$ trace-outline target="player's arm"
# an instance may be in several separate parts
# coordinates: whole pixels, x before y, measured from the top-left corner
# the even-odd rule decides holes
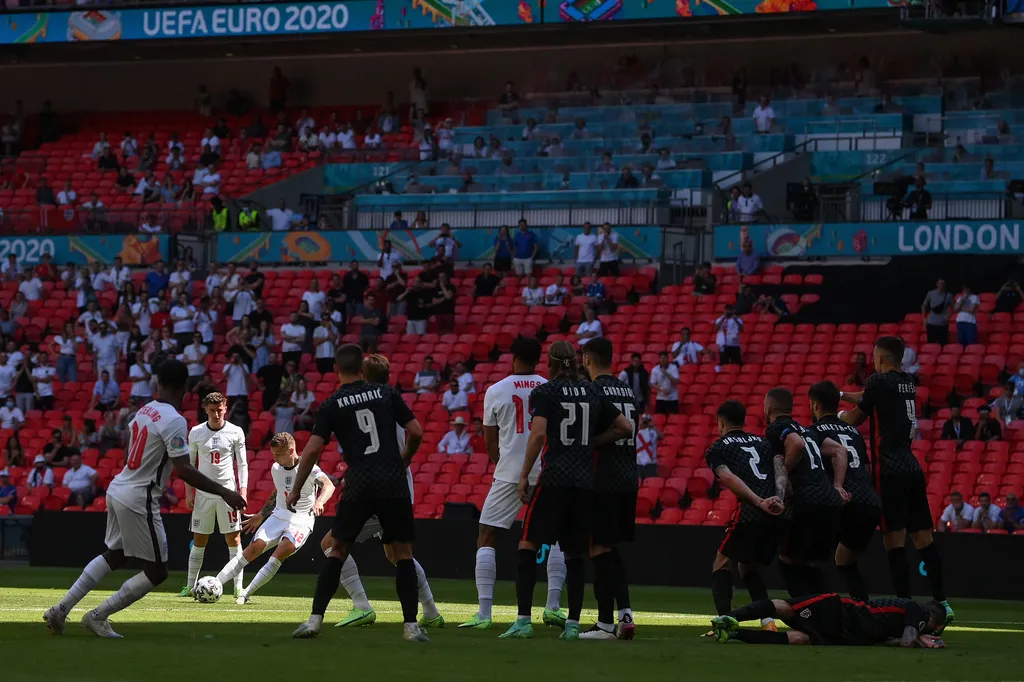
[[[838,412],[838,418],[851,426],[858,427],[866,421],[874,403],[874,396],[870,388],[872,384],[869,377],[867,386],[864,391],[854,392],[850,392],[840,391],[840,398],[845,401],[854,405],[853,409]]]
[[[486,452],[492,463],[497,464],[500,458],[499,445],[499,431],[497,426],[483,425],[483,433]]]
[[[633,432],[633,424],[624,414],[618,413],[610,428],[595,436],[592,443],[595,448],[599,448],[624,438],[630,437]]]
[[[237,481],[239,494],[247,500],[248,470],[247,456],[245,436],[241,431],[234,445],[234,454],[237,470]]]
[[[248,534],[255,533],[265,520],[270,517],[276,505],[276,490],[272,490],[269,495],[267,500],[261,509],[256,513],[246,519],[243,525],[243,530]]]
[[[287,499],[287,505],[290,511],[294,511],[294,507],[301,495],[301,489],[317,463],[323,448],[328,440],[318,434],[317,430],[321,422],[318,414],[317,424],[301,454],[299,463],[296,469],[295,478],[292,490]]]
[[[783,440],[784,446],[784,461],[787,472],[793,470],[801,460],[806,453],[807,445],[802,437],[795,432],[789,432]]]
[[[767,500],[759,496],[751,490],[743,480],[733,474],[727,465],[722,464],[715,468],[714,472],[720,483],[735,494],[737,498],[754,506],[771,515],[777,515],[784,510],[781,504],[777,506],[772,501],[781,502],[781,498],[777,500]]]
[[[391,400],[396,421],[406,432],[406,447],[405,452],[401,454],[405,467],[409,467],[413,458],[421,446],[424,434],[423,427],[413,414],[398,391],[392,391]]]
[[[845,503],[849,501],[849,495],[844,488],[845,477],[848,469],[848,455],[845,447],[830,438],[823,439],[821,450],[824,457],[828,457],[831,460],[833,468],[833,484]]]
[[[313,511],[314,516],[320,516],[323,512],[326,505],[334,494],[335,489],[335,485],[329,476],[321,470],[317,474],[316,481],[321,488],[314,502]]]
[[[533,468],[535,463],[539,456],[546,440],[547,417],[535,415],[532,420],[518,489],[520,498],[525,504],[528,500],[529,475]]]
[[[773,464],[775,484],[776,496],[780,499],[785,499],[786,492],[788,487],[788,471],[786,467],[785,458],[783,455],[776,455],[773,459]]]

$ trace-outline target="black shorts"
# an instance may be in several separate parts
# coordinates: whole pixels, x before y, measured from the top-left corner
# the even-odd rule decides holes
[[[741,357],[741,350],[739,346],[723,346],[720,351],[720,357],[719,359],[721,364],[742,364]]]
[[[376,516],[381,528],[381,539],[384,544],[395,542],[412,543],[415,538],[413,507],[409,498],[364,498],[353,500],[342,499],[338,504],[332,534],[335,539],[349,543],[355,542],[369,518]]]
[[[761,520],[738,522],[730,521],[718,551],[732,562],[750,565],[766,566],[771,564],[778,554],[788,525],[785,520],[773,517],[767,517]]]
[[[611,547],[621,542],[631,542],[634,538],[634,533],[637,497],[637,493],[614,492],[594,493],[592,507],[593,514],[592,521],[592,543],[597,546]]]
[[[845,643],[843,623],[843,601],[838,594],[826,594],[788,599],[786,601],[793,609],[792,617],[782,619],[784,623],[793,629],[808,635],[812,644],[823,645],[840,645]]]
[[[837,506],[811,505],[799,505],[794,510],[793,516],[784,540],[781,552],[794,563],[821,562],[830,560],[834,556],[837,534],[842,508]]]
[[[523,540],[538,545],[559,543],[566,554],[585,555],[589,550],[592,515],[592,491],[568,487],[538,485],[528,505],[523,524]]]
[[[879,477],[878,490],[882,503],[882,516],[881,529],[883,533],[892,531],[905,530],[911,533],[933,528],[933,521],[927,495],[927,487],[923,471]]]
[[[881,508],[873,505],[851,502],[843,507],[838,530],[838,543],[858,553],[864,552],[878,527],[881,519]]]

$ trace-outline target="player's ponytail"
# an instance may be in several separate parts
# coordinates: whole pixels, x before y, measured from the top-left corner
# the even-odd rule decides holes
[[[577,365],[575,348],[568,341],[563,340],[552,343],[548,351],[549,362],[552,378],[557,376],[573,379],[579,378],[579,369]]]

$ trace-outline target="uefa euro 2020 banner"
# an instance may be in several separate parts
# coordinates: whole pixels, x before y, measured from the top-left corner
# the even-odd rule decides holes
[[[81,265],[90,263],[111,264],[119,256],[126,265],[148,265],[168,258],[169,244],[167,236],[142,234],[108,234],[72,236],[55,235],[49,236],[0,236],[0,261],[5,262],[12,254],[20,266],[32,266],[41,262],[44,256],[49,256],[54,264],[61,265],[71,262]]]
[[[409,29],[510,26],[550,23],[578,23],[771,13],[800,12],[894,6],[898,0],[353,0],[293,3],[242,3],[231,5],[176,5],[167,7],[117,9],[98,7],[74,11],[16,12],[5,14],[0,26],[0,44],[44,43],[295,35]]]
[[[783,225],[728,225],[714,228],[714,252],[716,260],[734,259],[739,255],[742,243],[748,238],[752,241],[755,253],[762,258],[788,259],[806,257],[879,257],[954,254],[997,255],[1019,255],[1024,252],[1024,230],[1019,222],[964,221],[960,222],[803,224]]]

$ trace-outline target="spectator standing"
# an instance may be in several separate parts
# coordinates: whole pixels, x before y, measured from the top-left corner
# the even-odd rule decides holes
[[[522,291],[523,304],[527,307],[543,306],[545,298],[545,290],[540,286],[536,277],[531,275],[528,279],[527,285]]]
[[[28,348],[24,347],[21,352],[13,353],[11,361],[16,367],[14,386],[15,395],[17,406],[26,414],[35,408],[35,387],[33,382],[32,371],[33,367],[29,357],[27,357]]]
[[[642,479],[658,476],[657,453],[658,442],[663,438],[662,434],[654,425],[650,414],[642,414],[636,437],[637,459],[637,474]]]
[[[1008,279],[1001,287],[997,293],[994,312],[1014,312],[1024,299],[1024,291],[1016,281],[1012,279]]]
[[[700,296],[714,294],[716,290],[717,282],[717,276],[712,273],[710,263],[703,263],[697,268],[693,277],[694,295]]]
[[[198,383],[207,370],[206,365],[206,359],[208,352],[208,347],[204,345],[202,336],[197,330],[193,335],[191,344],[185,347],[179,359],[185,363],[188,371],[188,389],[192,390]]]
[[[920,370],[920,363],[916,352],[910,345],[906,345],[902,362],[902,371],[913,376],[915,383],[917,383]]]
[[[319,280],[315,278],[310,280],[309,289],[302,294],[301,300],[306,301],[309,307],[310,314],[316,319],[320,319],[323,312],[326,299],[326,294],[320,288]]]
[[[109,324],[105,321],[99,324],[99,333],[90,339],[94,353],[94,362],[97,375],[105,371],[109,372],[110,376],[116,377],[120,351],[115,334],[110,333]]]
[[[380,277],[385,280],[392,275],[394,263],[401,261],[401,255],[393,249],[393,245],[390,239],[385,239],[382,243],[382,249],[378,257],[377,264],[380,270]]]
[[[289,322],[281,326],[280,333],[282,355],[285,363],[293,362],[298,367],[300,363],[306,336],[306,330],[304,326],[299,323],[299,316],[297,312],[292,312],[289,317]]]
[[[36,301],[41,300],[44,288],[42,281],[31,268],[26,268],[22,275],[21,280],[18,286],[18,290],[24,297],[28,301]]]
[[[614,232],[612,226],[608,223],[603,223],[600,228],[598,245],[599,251],[599,265],[598,274],[603,277],[608,276],[619,276],[620,247],[618,234]]]
[[[154,264],[153,269],[146,275],[145,282],[147,289],[147,298],[157,298],[159,293],[167,288],[169,283],[169,275],[166,271],[164,262],[161,260]]]
[[[971,527],[977,529],[988,530],[1001,528],[1001,514],[1002,510],[996,505],[992,504],[990,494],[986,492],[979,493],[979,504],[974,511]]]
[[[248,410],[248,403],[249,387],[252,380],[248,369],[239,353],[235,352],[231,356],[230,363],[224,366],[223,371],[228,401],[228,411],[233,410],[237,404],[241,404],[247,414]]]
[[[494,258],[494,271],[501,273],[506,273],[512,270],[513,256],[516,250],[515,243],[511,235],[508,227],[503,225],[499,229],[498,234],[494,242],[495,253]]]
[[[441,226],[439,235],[429,242],[429,246],[437,249],[439,253],[443,255],[444,259],[450,264],[454,261],[456,252],[462,245],[452,234],[450,225],[444,222]]]
[[[726,305],[724,316],[719,317],[715,323],[718,344],[720,348],[720,364],[742,364],[740,338],[744,325],[743,320],[736,316],[733,306]]]
[[[936,288],[927,293],[922,306],[922,314],[928,342],[944,345],[948,342],[948,321],[954,305],[953,299],[946,289],[946,281],[939,278],[936,283]]]
[[[89,406],[89,410],[98,409],[103,412],[111,411],[117,407],[120,401],[120,390],[116,382],[111,377],[109,370],[103,370],[100,374],[100,378],[95,384],[91,400]]]
[[[762,134],[771,133],[776,121],[776,114],[771,105],[768,97],[762,96],[757,107],[755,108],[752,116],[755,126],[757,132]]]
[[[464,416],[456,416],[451,422],[451,429],[442,439],[438,445],[438,451],[449,455],[456,454],[472,454],[471,439],[471,435],[466,428],[466,422]]]
[[[954,304],[954,312],[956,312],[956,321],[958,341],[964,348],[977,342],[978,335],[977,312],[980,305],[980,300],[978,296],[972,293],[969,286],[964,286],[960,295],[956,297]]]
[[[765,211],[763,203],[760,197],[753,190],[751,182],[745,182],[742,187],[742,193],[735,201],[735,207],[738,214],[739,221],[742,223],[748,223],[757,221],[761,216],[765,215]]]
[[[983,405],[978,408],[979,417],[979,421],[973,436],[975,440],[986,442],[1002,440],[1002,429],[999,420],[991,417],[991,411],[989,407]]]
[[[534,262],[539,252],[539,244],[535,233],[529,230],[527,221],[522,218],[519,222],[519,228],[514,238],[514,250],[513,265],[516,275],[523,276],[528,276],[532,274]]]
[[[359,325],[360,343],[365,352],[376,353],[377,342],[379,335],[386,330],[386,319],[376,306],[376,299],[373,293],[367,293],[364,298],[364,302],[357,310],[352,322]]]
[[[951,416],[943,425],[941,435],[941,439],[955,441],[958,448],[962,447],[965,442],[974,438],[975,432],[975,427],[968,418],[964,417],[961,413],[961,406],[955,403],[951,408]]]
[[[597,319],[596,312],[593,307],[588,306],[584,308],[585,320],[579,324],[576,333],[576,337],[580,348],[593,339],[603,337],[603,328],[599,319]]]
[[[92,502],[96,495],[97,473],[93,468],[83,464],[81,454],[73,454],[69,460],[70,468],[65,472],[62,482],[63,487],[70,489],[69,503],[84,508]]]
[[[398,297],[399,302],[405,304],[407,320],[406,333],[412,335],[422,335],[427,333],[427,325],[429,314],[431,294],[424,286],[421,280],[418,278],[413,280]]]
[[[294,412],[294,428],[297,430],[310,430],[314,424],[315,418],[315,394],[308,389],[306,378],[299,376],[296,381],[295,390],[291,393],[289,403]]]
[[[436,391],[440,383],[440,374],[433,366],[434,361],[432,356],[426,356],[424,359],[424,367],[415,376],[413,388],[417,393],[426,394],[432,393]]]
[[[455,378],[449,381],[449,390],[444,393],[442,397],[442,407],[450,413],[460,410],[468,410],[468,394],[460,390],[459,383]]]
[[[321,324],[314,330],[313,339],[317,368],[321,375],[329,375],[333,371],[335,354],[339,337],[338,332],[328,313],[322,313],[321,318]]]
[[[454,327],[455,305],[456,290],[450,279],[447,271],[441,269],[437,276],[437,286],[430,308],[435,320],[437,331],[442,332],[451,331]]]
[[[45,411],[53,410],[54,405],[54,394],[53,381],[56,376],[56,369],[49,364],[48,352],[40,351],[37,356],[37,361],[31,372],[31,379],[33,384],[35,396],[35,408]]]
[[[914,179],[915,186],[914,190],[910,191],[903,201],[903,206],[910,209],[910,218],[916,220],[928,220],[928,213],[932,207],[932,196],[929,191],[925,189],[926,182],[924,176],[916,176]],[[900,217],[897,213],[896,220]]]
[[[33,463],[33,468],[26,479],[26,484],[29,489],[33,489],[45,487],[51,492],[54,485],[54,476],[52,468],[48,465],[45,457],[41,454],[35,456]]]
[[[134,357],[134,361],[129,370],[129,380],[132,385],[130,391],[130,398],[133,405],[140,406],[151,401],[153,397],[152,374],[152,366],[144,361],[144,354],[142,351],[137,351]]]
[[[346,319],[351,319],[355,312],[363,303],[364,297],[369,287],[369,278],[361,269],[358,261],[352,260],[348,271],[343,278],[341,288],[344,296],[346,309]]]
[[[743,241],[740,254],[737,258],[736,267],[738,275],[755,275],[760,269],[760,264],[759,257],[754,253],[753,242],[749,237]]]
[[[189,294],[181,293],[177,298],[174,306],[170,311],[170,317],[174,336],[179,351],[183,350],[191,341],[195,327],[195,318],[197,314],[196,308],[189,303]]]
[[[661,414],[677,414],[679,410],[678,395],[679,372],[675,365],[669,363],[669,355],[667,351],[660,351],[659,356],[659,363],[650,371],[650,384],[656,392],[655,412]]]
[[[709,354],[705,347],[692,339],[690,328],[686,327],[681,329],[679,341],[675,342],[671,348],[671,353],[673,360],[677,367],[681,367],[688,364],[699,364],[701,356],[708,356]]]
[[[582,228],[582,234],[576,236],[575,241],[575,271],[578,276],[585,277],[591,275],[593,271],[595,262],[597,259],[597,248],[599,237],[592,232],[592,227],[590,222],[584,222]]]
[[[973,522],[974,512],[974,508],[970,505],[964,502],[962,496],[958,491],[951,494],[951,502],[944,510],[940,518],[940,522],[937,528],[938,532],[949,531],[955,531],[970,528]]]
[[[618,378],[629,385],[633,391],[636,402],[637,409],[642,412],[645,410],[648,403],[650,392],[650,374],[643,365],[642,356],[638,353],[631,354],[631,362],[626,368],[619,373]]]

